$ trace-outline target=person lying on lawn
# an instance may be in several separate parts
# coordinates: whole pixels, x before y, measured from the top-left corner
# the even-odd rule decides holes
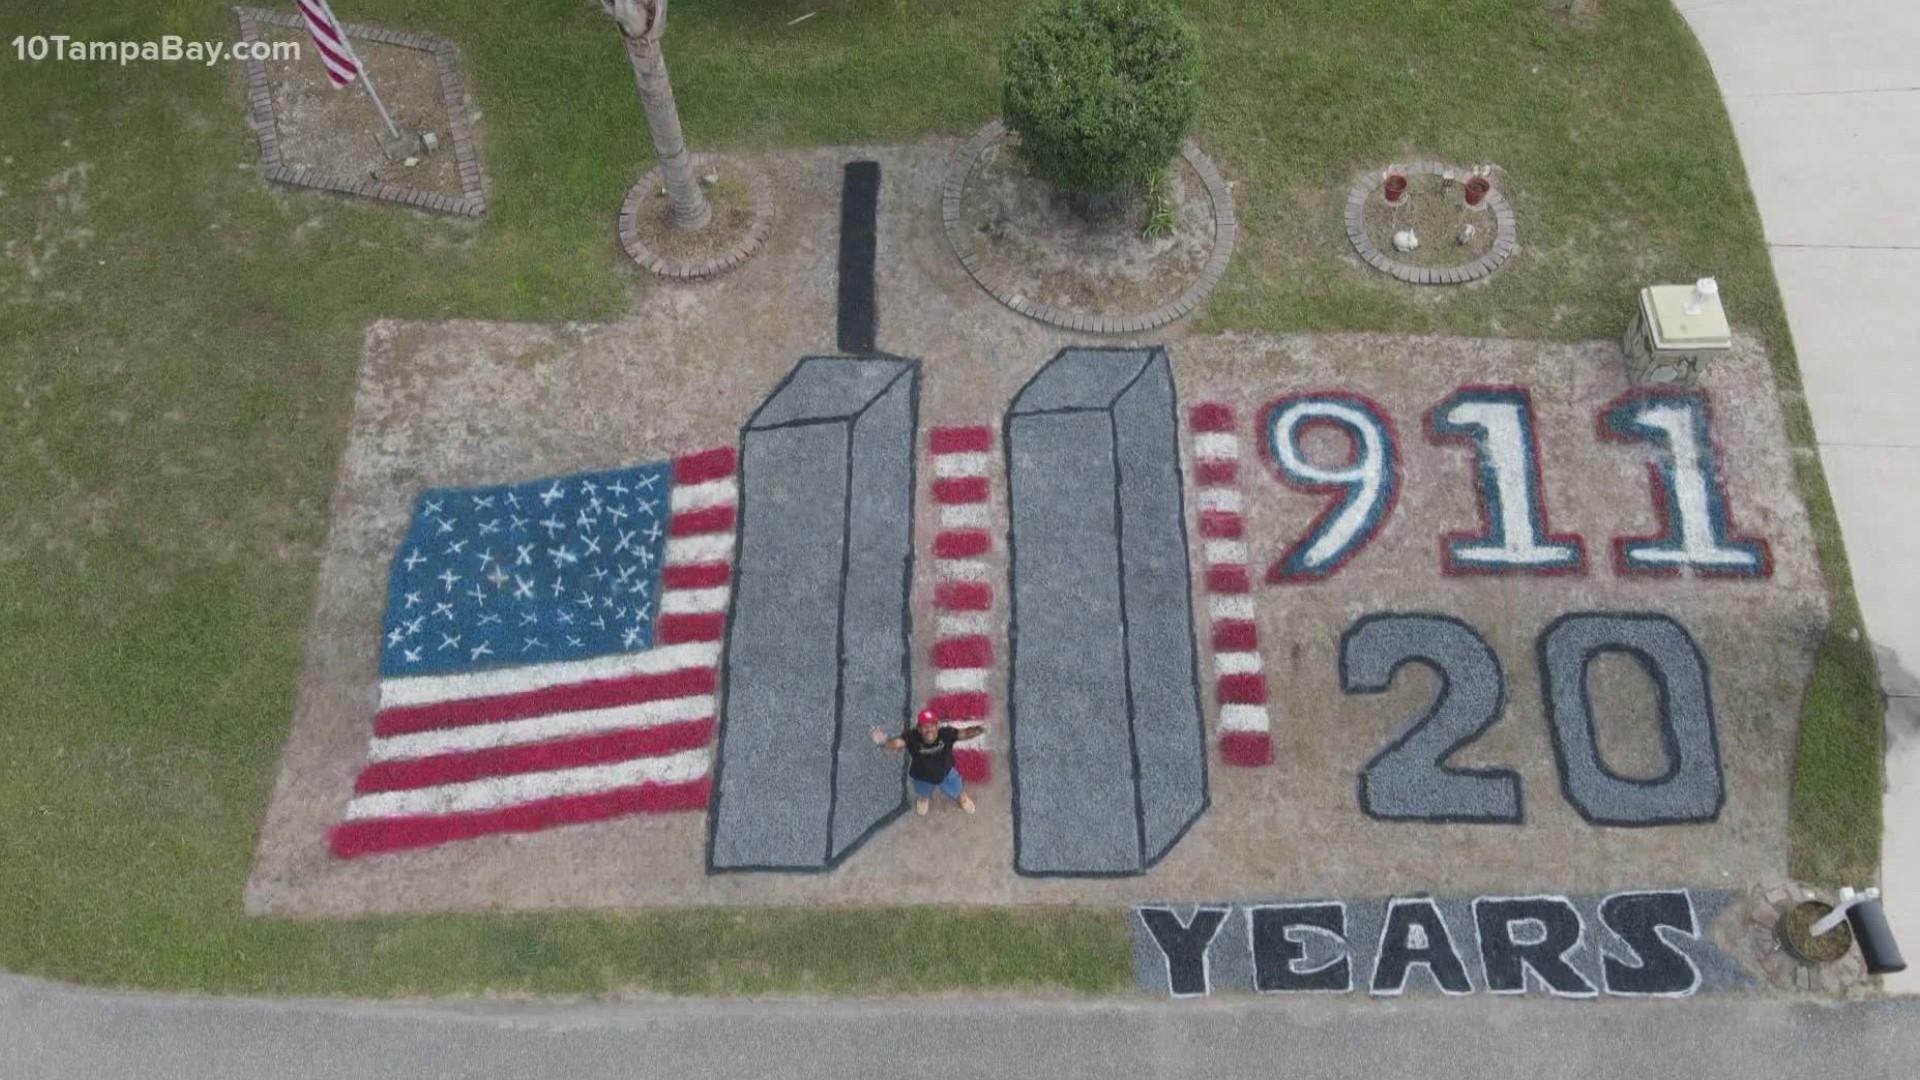
[[[968,814],[975,813],[975,803],[965,791],[961,774],[954,766],[954,745],[978,737],[985,732],[981,726],[958,728],[942,724],[932,709],[918,713],[916,724],[897,737],[889,738],[882,729],[873,729],[874,741],[891,751],[907,750],[909,757],[909,776],[916,798],[916,814],[928,814],[933,792],[938,789]]]

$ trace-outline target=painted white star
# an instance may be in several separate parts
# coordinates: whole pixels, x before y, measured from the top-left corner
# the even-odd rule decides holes
[[[625,647],[631,648],[635,647],[639,644],[641,637],[641,633],[638,627],[630,627],[623,634],[622,640]]]
[[[565,565],[578,563],[579,557],[571,551],[570,547],[564,545],[558,548],[549,548],[547,554],[553,559],[555,570]]]
[[[407,634],[399,627],[397,626],[390,630],[387,640],[389,647],[398,646],[405,640]]]
[[[582,538],[586,548],[583,552],[583,557],[601,554],[601,548],[598,537],[593,535],[583,534]]]
[[[596,628],[604,630],[606,628],[604,617],[596,617],[592,624]]]
[[[424,514],[440,516],[443,512],[443,501],[436,501],[430,500],[425,502]]]
[[[422,602],[421,593],[417,592],[408,592],[404,594],[403,600],[405,609],[410,609],[418,605]]]
[[[486,579],[498,589],[503,589],[512,578],[500,565],[496,564],[491,573]]]
[[[658,504],[658,500],[647,500],[643,499],[637,501],[636,508],[639,512],[650,517],[656,516]]]
[[[537,612],[522,612],[521,617],[520,626],[533,625],[538,623],[538,617]]]
[[[477,581],[475,585],[466,591],[466,595],[475,599],[477,603],[483,606],[488,596]]]
[[[489,613],[480,615],[477,624],[478,626],[495,625],[502,623],[501,615]]]
[[[438,529],[437,535],[443,535],[455,532],[454,525],[458,519],[446,519],[444,518],[437,521]]]
[[[483,536],[488,535],[496,534],[501,531],[499,518],[494,518],[479,524],[479,535]]]
[[[548,530],[550,540],[551,539],[566,528],[566,524],[551,516],[537,523],[542,527]]]
[[[580,606],[590,609],[594,606],[594,600],[592,596],[583,590],[579,597],[575,602]]]
[[[650,567],[653,563],[655,558],[651,550],[644,548],[639,548],[635,553],[642,565]]]
[[[434,616],[441,616],[450,621],[454,620],[453,606],[449,603],[436,603],[433,613]]]
[[[540,638],[534,637],[526,637],[523,641],[523,652],[529,651],[535,648],[544,648],[545,644]]]
[[[442,642],[439,647],[439,651],[445,651],[449,649],[456,649],[460,647],[460,635],[450,635],[442,633]]]
[[[620,538],[612,553],[618,553],[631,550],[633,539],[639,530],[630,531],[618,530]]]
[[[513,565],[532,565],[532,553],[538,545],[533,544],[521,545],[516,544],[517,556]]]
[[[470,661],[476,661],[483,656],[491,655],[492,651],[486,642],[482,642],[480,645],[473,647],[470,651]]]
[[[609,505],[606,509],[610,517],[616,522],[623,521],[626,517],[630,516],[628,512],[615,505]]]
[[[472,507],[478,509],[484,508],[489,509],[494,508],[495,496],[471,496]]]
[[[596,524],[597,518],[589,513],[584,507],[577,515],[575,523],[577,527],[584,529],[590,527]]]
[[[565,497],[565,491],[562,485],[557,481],[546,491],[541,493],[539,497],[543,505],[550,508],[552,503]]]
[[[464,547],[470,542],[466,538],[458,541],[449,543],[443,554],[451,556],[457,556],[463,553]]]
[[[451,592],[454,585],[459,581],[463,579],[461,575],[455,574],[449,566],[443,572],[438,578],[443,584],[445,592]]]
[[[594,581],[598,582],[603,580],[608,574],[607,569],[603,566],[595,566],[590,575]]]
[[[658,542],[664,532],[656,520],[649,528],[645,534],[650,542]]]
[[[574,617],[571,612],[564,610],[556,612],[556,622],[561,625],[572,625],[574,622]]]
[[[652,490],[660,478],[659,474],[648,473],[636,476],[636,490],[644,491]]]
[[[403,562],[407,570],[410,572],[419,564],[428,561],[424,557],[420,556],[417,547],[416,547]]]
[[[528,518],[517,515],[510,515],[510,530],[517,532],[524,532],[528,523]]]
[[[517,510],[520,506],[520,503],[515,493],[509,491],[503,496],[505,504]]]
[[[613,598],[610,594],[601,598],[601,602],[600,606],[604,609],[612,609],[614,606]]]
[[[570,647],[580,648],[584,646],[583,640],[577,637],[568,634],[566,639]]]
[[[556,576],[553,585],[553,596],[558,597],[565,594],[565,586],[563,581],[560,577]]]
[[[403,653],[404,660],[409,663],[417,663],[421,661],[421,648],[416,648],[404,650]]]
[[[651,618],[651,603],[637,606],[633,609],[633,617],[638,621],[645,621]]]
[[[428,616],[422,615],[403,623],[409,636],[411,636],[419,632]]]
[[[514,577],[515,587],[513,595],[514,599],[524,599],[531,600],[535,599],[532,591],[534,583],[531,578],[522,578],[516,575]]]
[[[613,494],[624,496],[631,490],[625,485],[617,480],[609,482],[606,486],[606,490]]]

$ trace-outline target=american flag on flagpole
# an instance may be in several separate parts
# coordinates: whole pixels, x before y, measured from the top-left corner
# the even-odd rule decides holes
[[[353,82],[359,73],[359,67],[338,21],[325,0],[295,0],[307,25],[330,79],[336,86],[343,87]]]
[[[329,835],[333,852],[347,858],[510,832],[525,832],[637,813],[702,809],[708,802],[719,659],[730,590],[737,498],[735,450],[722,448],[664,462],[500,486],[423,492],[391,567],[382,637],[379,699],[368,756],[344,815]]]

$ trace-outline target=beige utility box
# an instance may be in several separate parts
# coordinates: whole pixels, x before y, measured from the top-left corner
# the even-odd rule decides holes
[[[1661,384],[1692,385],[1697,381],[1702,365],[1731,350],[1731,333],[1714,278],[1704,278],[1692,285],[1657,285],[1641,289],[1636,312],[1622,342],[1630,380],[1636,385]]]

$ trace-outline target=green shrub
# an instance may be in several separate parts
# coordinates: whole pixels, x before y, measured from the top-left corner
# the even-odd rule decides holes
[[[1070,193],[1092,196],[1117,194],[1145,181],[1179,152],[1197,111],[1198,50],[1196,36],[1168,0],[1048,0],[1023,18],[1011,33],[1003,55],[1002,111],[1005,125],[1020,136],[1019,153],[1035,175]]]

